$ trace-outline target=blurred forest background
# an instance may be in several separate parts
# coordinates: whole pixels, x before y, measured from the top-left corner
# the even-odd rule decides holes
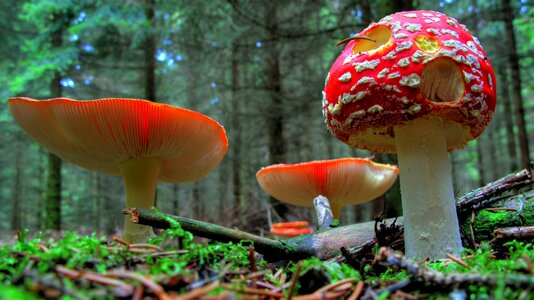
[[[369,24],[395,11],[417,9],[438,10],[457,19],[479,38],[495,70],[498,83],[498,102],[493,121],[480,138],[463,149],[450,153],[456,194],[460,195],[514,171],[525,168],[534,154],[534,9],[531,0],[483,0],[405,1],[391,0],[198,0],[130,0],[114,1],[92,0],[50,0],[34,1],[4,0],[0,3],[0,183],[0,231],[5,233],[23,228],[34,231],[48,229],[111,233],[122,227],[121,209],[126,205],[121,178],[92,172],[62,161],[34,142],[14,122],[7,108],[7,99],[15,95],[43,99],[62,96],[77,99],[94,99],[108,97],[142,98],[196,110],[215,119],[226,128],[229,141],[228,153],[216,170],[199,182],[179,185],[159,184],[157,204],[162,211],[230,226],[257,233],[267,229],[269,221],[314,219],[312,209],[288,207],[270,199],[258,186],[254,175],[261,167],[275,163],[288,163],[353,156],[363,158],[374,154],[367,151],[350,149],[328,133],[321,114],[321,93],[329,67],[341,50],[335,43],[362,30]],[[397,186],[373,203],[345,208],[342,221],[348,223],[370,220],[386,206],[389,217],[400,213],[399,191]],[[395,164],[395,156],[376,154],[375,161]]]

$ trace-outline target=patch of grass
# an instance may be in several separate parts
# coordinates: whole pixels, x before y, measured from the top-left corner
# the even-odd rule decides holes
[[[0,248],[0,287],[0,299],[25,299],[60,298],[65,299],[88,298],[105,299],[130,298],[139,286],[144,286],[143,297],[147,299],[155,299],[163,295],[192,293],[201,291],[205,295],[233,294],[238,298],[243,295],[258,296],[260,292],[287,296],[291,285],[295,286],[294,295],[312,294],[317,290],[345,280],[348,285],[327,289],[324,293],[346,297],[352,293],[358,281],[364,282],[363,293],[371,289],[377,299],[396,299],[398,291],[390,288],[396,283],[409,278],[409,284],[400,288],[405,293],[428,299],[447,299],[453,294],[469,299],[534,299],[527,289],[512,288],[507,282],[513,276],[526,276],[531,273],[534,259],[534,248],[532,244],[510,242],[504,245],[505,253],[499,254],[507,259],[496,259],[494,250],[485,242],[477,251],[466,249],[461,257],[467,266],[448,260],[421,264],[446,276],[452,274],[502,276],[495,286],[487,286],[477,282],[450,284],[424,280],[404,270],[399,270],[371,261],[365,262],[362,274],[346,264],[326,262],[313,258],[278,266],[270,264],[250,254],[248,240],[237,243],[196,243],[192,234],[182,229],[178,222],[168,219],[171,226],[158,237],[151,240],[146,248],[133,248],[95,235],[83,236],[68,231],[63,238],[55,240],[44,238],[40,235],[29,239],[27,231],[22,232],[14,243]],[[299,276],[296,283],[290,282],[299,265]],[[252,273],[252,258],[256,273]]]

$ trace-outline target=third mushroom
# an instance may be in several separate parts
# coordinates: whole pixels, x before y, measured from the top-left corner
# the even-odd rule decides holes
[[[294,205],[311,207],[315,198],[322,195],[329,200],[333,216],[337,220],[340,216],[342,207],[352,204],[361,204],[372,200],[386,192],[393,184],[397,177],[398,171],[397,167],[373,162],[369,159],[359,158],[343,158],[339,159],[313,161],[294,164],[282,164],[272,165],[261,169],[256,176],[261,188],[278,200]]]

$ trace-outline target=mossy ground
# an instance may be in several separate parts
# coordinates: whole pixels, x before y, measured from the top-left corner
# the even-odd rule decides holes
[[[206,299],[247,298],[260,299],[272,299],[287,298],[291,292],[295,295],[307,295],[308,299],[321,299],[321,295],[334,299],[343,299],[355,293],[361,288],[360,295],[378,299],[399,299],[413,296],[425,299],[446,299],[454,295],[458,299],[534,299],[534,286],[523,288],[513,288],[506,284],[506,275],[533,276],[534,249],[532,244],[512,242],[507,245],[507,253],[501,253],[505,259],[496,259],[494,251],[485,243],[477,250],[466,250],[463,260],[465,265],[449,260],[423,264],[442,273],[483,274],[503,277],[498,286],[486,286],[477,282],[452,284],[424,281],[403,270],[397,270],[372,261],[365,262],[359,271],[346,264],[323,262],[316,258],[276,265],[268,264],[253,253],[246,241],[240,244],[224,243],[196,243],[191,234],[181,229],[178,223],[173,222],[173,227],[145,245],[123,245],[120,240],[110,241],[98,236],[82,236],[68,232],[62,239],[52,240],[38,235],[30,239],[26,233],[20,233],[16,243],[0,248],[0,299],[133,299],[136,295],[141,299],[172,299],[178,295],[188,295]],[[409,282],[400,289],[391,288],[403,282]]]

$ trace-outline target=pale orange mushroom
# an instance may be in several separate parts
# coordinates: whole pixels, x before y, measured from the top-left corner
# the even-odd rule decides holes
[[[290,222],[284,222],[274,223],[272,224],[272,228],[300,228],[309,226],[309,222],[305,221],[292,221]]]
[[[224,128],[214,120],[198,112],[143,100],[115,98],[84,101],[62,98],[46,100],[36,100],[28,98],[10,98],[9,107],[14,118],[23,129],[38,142],[52,152],[67,161],[85,168],[123,177],[126,193],[126,207],[150,208],[153,206],[157,181],[176,183],[200,180],[219,164],[226,152],[228,144]],[[126,217],[124,225],[123,238],[130,242],[141,242],[154,235],[150,227],[131,223]]]
[[[277,164],[262,168],[256,176],[261,188],[273,197],[283,202],[294,205],[307,207],[312,206],[314,198],[320,195],[328,198],[334,218],[339,218],[343,206],[354,204],[361,204],[372,200],[386,192],[394,183],[398,174],[398,170],[396,166],[376,163],[369,159],[359,158],[342,158],[340,159],[314,161],[295,164]]]

